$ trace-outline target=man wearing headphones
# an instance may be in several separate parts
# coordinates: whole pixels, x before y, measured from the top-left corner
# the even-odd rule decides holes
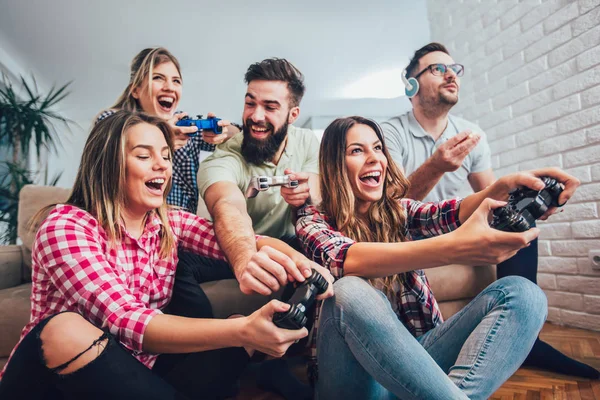
[[[382,124],[386,144],[394,161],[401,167],[412,184],[406,197],[418,200],[433,201],[464,196],[468,190],[467,182],[476,193],[494,182],[495,178],[491,166],[491,152],[484,132],[475,124],[449,114],[450,109],[458,102],[461,77],[465,66],[455,63],[444,45],[437,43],[430,43],[416,51],[402,77],[406,87],[406,94],[413,105],[411,110]],[[600,378],[600,373],[593,368],[570,358],[538,339],[524,364],[556,372],[596,379]],[[513,257],[497,266],[497,276],[520,275],[537,284],[537,266],[538,256],[536,239],[528,247],[521,250]]]
[[[477,125],[449,114],[450,109],[459,101],[460,78],[464,72],[464,66],[455,63],[445,47],[438,43],[431,43],[416,51],[405,72],[406,94],[410,98],[413,109],[382,124],[387,146],[395,162],[403,168],[412,184],[407,197],[418,200],[433,201],[459,196],[467,181],[475,192],[482,190],[495,180],[491,167],[491,156],[489,146],[482,130]]]

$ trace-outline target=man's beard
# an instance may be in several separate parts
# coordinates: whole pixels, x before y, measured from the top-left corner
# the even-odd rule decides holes
[[[458,103],[458,92],[454,95],[440,92],[429,96],[425,95],[420,98],[420,103],[423,109],[424,113],[431,116],[436,116],[441,113],[445,113],[449,111],[452,107]]]
[[[457,104],[458,100],[458,92],[454,95],[440,92],[439,95],[439,104],[453,106]]]
[[[285,139],[287,135],[288,125],[288,118],[287,117],[282,127],[275,131],[272,125],[266,122],[265,127],[271,131],[270,135],[264,139],[256,139],[251,135],[250,128],[252,124],[251,120],[246,120],[243,127],[243,133],[244,137],[242,142],[241,151],[244,158],[247,162],[255,165],[259,165],[267,161],[271,161],[279,149],[280,145]]]

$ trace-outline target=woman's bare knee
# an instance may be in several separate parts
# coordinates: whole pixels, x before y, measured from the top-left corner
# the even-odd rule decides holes
[[[76,313],[69,312],[57,315],[48,321],[46,325],[42,330],[40,336],[45,361],[48,368],[55,368],[68,362],[81,353],[85,352],[63,369],[56,372],[60,374],[67,374],[76,371],[95,359],[102,351],[106,346],[108,339],[103,339],[86,351],[95,341],[102,336],[104,332],[93,325]]]

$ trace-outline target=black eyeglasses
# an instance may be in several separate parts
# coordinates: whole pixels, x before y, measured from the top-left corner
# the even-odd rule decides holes
[[[424,73],[429,70],[432,74],[437,76],[441,76],[445,75],[449,68],[451,70],[459,77],[463,76],[464,72],[464,66],[461,64],[453,64],[445,65],[447,64],[435,63],[437,64],[432,64],[428,66],[420,72],[414,77],[416,79]]]

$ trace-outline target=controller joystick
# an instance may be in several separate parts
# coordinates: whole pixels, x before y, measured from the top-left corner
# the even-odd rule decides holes
[[[314,303],[317,296],[328,290],[329,283],[319,272],[313,269],[312,275],[297,286],[292,296],[287,302],[290,306],[289,310],[285,312],[278,312],[273,315],[273,321],[275,325],[281,328],[294,330],[303,328],[307,322],[307,311]]]

